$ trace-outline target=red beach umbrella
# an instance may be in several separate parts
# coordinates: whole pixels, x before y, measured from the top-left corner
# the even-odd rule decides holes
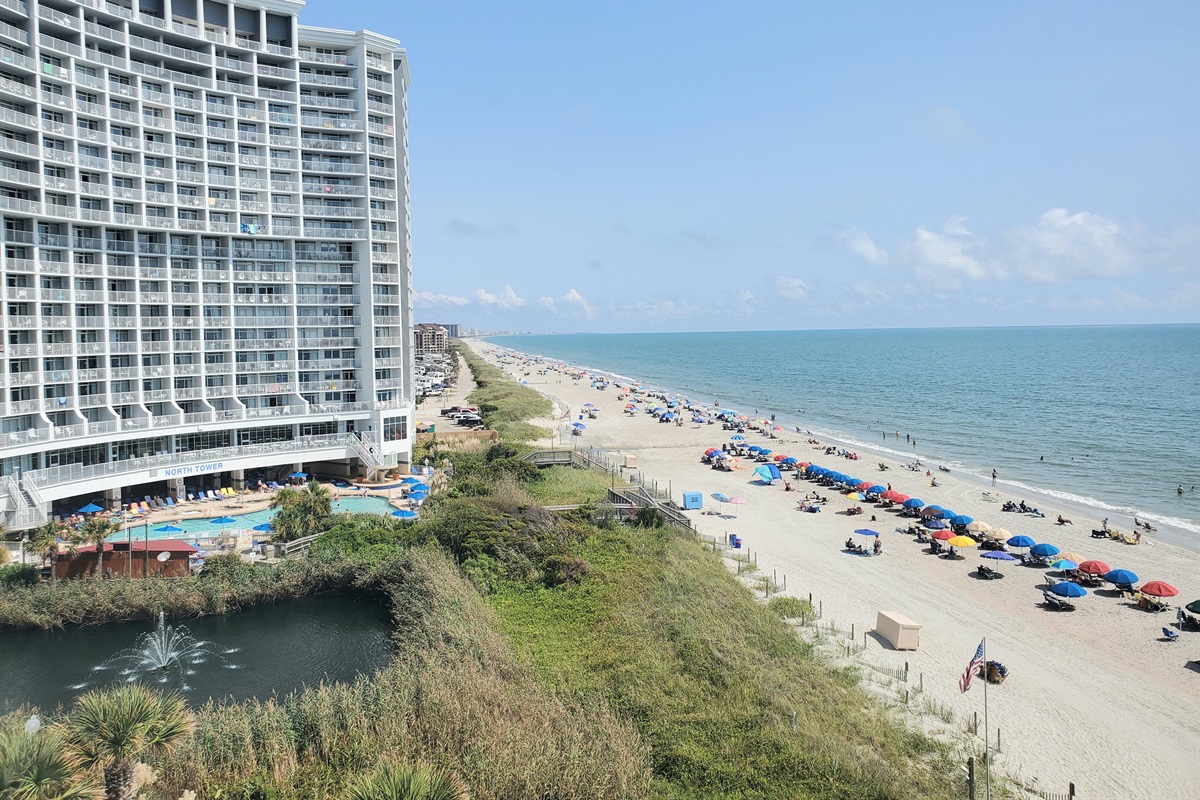
[[[802,461],[797,465],[801,468],[806,468],[812,466],[811,462],[804,462]]]
[[[893,492],[892,501],[896,503],[902,503],[910,499],[910,497],[901,493]]]
[[[954,537],[955,535],[951,530],[945,529],[943,530],[936,530],[932,532],[931,536],[935,539],[946,541]]]
[[[779,454],[781,455],[777,455],[772,459],[776,462],[779,462],[783,460],[788,457],[788,456],[784,454]]]
[[[1111,571],[1109,565],[1102,561],[1094,560],[1087,560],[1079,564],[1078,570],[1086,574],[1099,575],[1104,575]]]
[[[1140,589],[1141,593],[1144,594],[1159,597],[1171,597],[1179,594],[1178,590],[1174,587],[1162,581],[1152,581],[1143,585]]]
[[[868,488],[874,484],[870,481],[864,481],[859,482],[856,486],[856,488],[861,489]]]

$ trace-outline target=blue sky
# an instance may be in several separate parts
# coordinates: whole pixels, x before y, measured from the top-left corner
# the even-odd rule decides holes
[[[306,24],[374,29],[400,38],[408,52],[413,83],[409,97],[413,257],[417,318],[486,328],[540,331],[627,331],[1200,322],[1200,5],[1194,2],[900,3],[510,2],[489,4],[311,0],[301,17]]]

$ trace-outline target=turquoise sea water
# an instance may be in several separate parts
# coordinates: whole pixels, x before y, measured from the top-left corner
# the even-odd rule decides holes
[[[494,344],[630,378],[704,402],[716,400],[745,413],[776,414],[780,425],[794,426],[908,459],[915,457],[987,478],[995,468],[1009,494],[1050,495],[1071,504],[1085,505],[1127,528],[1133,514],[1179,529],[1191,542],[1200,543],[1200,325],[625,334],[494,337]]]

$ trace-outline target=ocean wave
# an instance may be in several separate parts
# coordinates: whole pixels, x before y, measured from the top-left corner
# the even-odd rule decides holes
[[[1034,486],[1018,481],[1005,480],[1000,482],[1004,485],[1014,487],[1030,493],[1046,496],[1078,506],[1083,506],[1099,510],[1103,512],[1115,513],[1148,520],[1190,532],[1200,534],[1200,526],[1188,520],[1148,511],[1125,505],[1115,505],[1093,497],[1055,489],[1048,489]]]

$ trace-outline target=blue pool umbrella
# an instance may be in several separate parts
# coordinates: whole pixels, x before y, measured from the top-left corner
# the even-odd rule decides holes
[[[869,529],[858,529],[853,532],[860,535],[878,537],[880,534],[876,531]]]
[[[402,519],[413,519],[418,516],[415,512],[403,509],[399,509],[392,512],[392,516]]]
[[[881,485],[873,485],[867,489],[867,492],[871,494],[880,494],[886,491],[886,487]]]
[[[1131,585],[1137,583],[1139,579],[1138,574],[1126,569],[1117,569],[1109,572],[1103,576],[1106,581],[1119,585]]]
[[[1067,581],[1055,583],[1050,589],[1051,593],[1068,598],[1077,598],[1087,595],[1087,590],[1077,584]]]
[[[408,494],[407,497],[413,500],[422,501],[428,497],[428,493],[423,491],[413,491]]]
[[[80,509],[79,509],[77,513],[85,514],[96,513],[104,510],[102,507],[90,502],[89,504]]]
[[[234,518],[226,516],[221,517],[210,520],[211,524],[223,525],[232,524],[236,522]]]
[[[254,526],[251,530],[262,532],[267,532],[273,530],[273,526],[269,523],[264,523]]]
[[[912,509],[924,507],[923,501],[919,499],[915,498],[910,498],[902,503],[903,507]]]
[[[290,478],[300,479],[308,476],[308,474],[304,472],[295,472],[289,475]]]
[[[961,526],[967,525],[974,521],[972,517],[965,515],[957,515],[950,519],[951,524]]]
[[[1018,560],[1016,557],[1008,553],[1001,551],[990,551],[982,554],[981,558],[985,558],[1003,561],[1014,561]]]
[[[1029,550],[1032,555],[1047,557],[1056,555],[1061,551],[1057,547],[1051,544],[1042,543],[1036,544]]]
[[[408,485],[408,490],[411,494],[411,492],[427,492],[431,489],[429,486],[421,482],[415,482]]]
[[[407,477],[400,482],[403,484],[418,484],[422,482],[420,480],[413,477]]]
[[[184,531],[184,529],[178,526],[168,524],[154,530],[155,533],[179,533]]]
[[[1030,537],[1022,535],[1018,535],[1008,539],[1006,543],[1010,546],[1024,548],[1035,546],[1035,541]]]

